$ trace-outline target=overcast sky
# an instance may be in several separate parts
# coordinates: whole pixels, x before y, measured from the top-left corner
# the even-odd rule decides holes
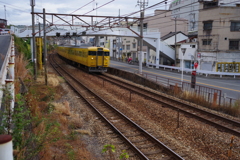
[[[143,1],[145,0],[88,0],[35,0],[35,6],[34,8],[35,12],[43,12],[44,7],[47,13],[77,14],[82,14],[89,13],[86,15],[91,15],[112,16],[119,16],[119,8],[120,10],[120,15],[131,13],[139,10],[141,8],[138,6],[136,6],[138,1]],[[18,25],[31,25],[32,21],[30,12],[31,12],[30,0],[0,0],[0,18],[5,20],[5,14],[9,24]],[[167,7],[163,4],[148,10],[146,10],[146,14],[153,14],[155,9],[163,9]],[[148,6],[151,6],[160,2],[162,2],[158,0],[148,0]],[[98,7],[102,6],[102,7],[96,10],[92,11],[96,6]],[[40,23],[43,21],[39,18]],[[35,22],[39,21],[36,18]],[[78,9],[79,11],[73,12]],[[136,16],[141,14],[138,13]],[[101,5],[107,4],[104,6]],[[173,0],[168,0],[171,1]]]

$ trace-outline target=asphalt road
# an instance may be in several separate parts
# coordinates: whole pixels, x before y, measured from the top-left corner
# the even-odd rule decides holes
[[[233,98],[236,99],[240,99],[240,77],[235,78],[235,79],[232,77],[224,78],[216,77],[212,77],[198,76],[197,74],[196,80],[196,84],[199,85],[217,89],[222,90],[222,93],[226,93],[227,97]],[[170,79],[174,79],[180,81],[181,81],[181,72],[177,72],[165,71],[161,69],[159,69],[143,67],[142,70],[142,72],[156,75],[157,76],[165,77]],[[116,68],[127,71],[131,72],[135,72],[139,70],[139,66],[135,65],[132,65],[125,63],[111,60],[110,67]],[[191,75],[189,74],[184,74],[183,77],[183,81],[186,82],[191,82]]]
[[[0,70],[1,70],[3,62],[4,62],[4,59],[7,53],[9,46],[11,38],[11,35],[0,35]]]

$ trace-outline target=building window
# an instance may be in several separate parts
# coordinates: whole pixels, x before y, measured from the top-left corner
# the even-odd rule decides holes
[[[130,45],[126,45],[126,49],[129,50],[130,50]]]
[[[144,27],[146,29],[148,25],[146,24],[148,23],[144,23],[143,25],[143,29]]]
[[[240,21],[233,21],[231,22],[231,26],[230,30],[233,31],[240,31]]]
[[[122,49],[125,50],[125,45],[122,45]]]
[[[240,50],[239,44],[240,40],[229,40],[229,50]]]
[[[202,45],[211,45],[211,43],[212,39],[203,39],[202,41]]]
[[[136,48],[136,43],[133,43],[132,46],[132,48]]]
[[[212,30],[212,22],[214,21],[204,21],[203,24],[203,30]]]

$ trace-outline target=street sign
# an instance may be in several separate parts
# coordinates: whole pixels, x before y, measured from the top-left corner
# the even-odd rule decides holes
[[[198,66],[198,63],[196,61],[194,64],[194,65],[195,70]]]
[[[197,57],[200,58],[201,58],[201,53],[197,53]]]
[[[186,51],[186,48],[181,48],[181,50],[183,54],[183,57]]]

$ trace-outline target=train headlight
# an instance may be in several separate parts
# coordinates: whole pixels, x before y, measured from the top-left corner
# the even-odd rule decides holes
[[[92,58],[91,58],[92,60],[94,59]]]

